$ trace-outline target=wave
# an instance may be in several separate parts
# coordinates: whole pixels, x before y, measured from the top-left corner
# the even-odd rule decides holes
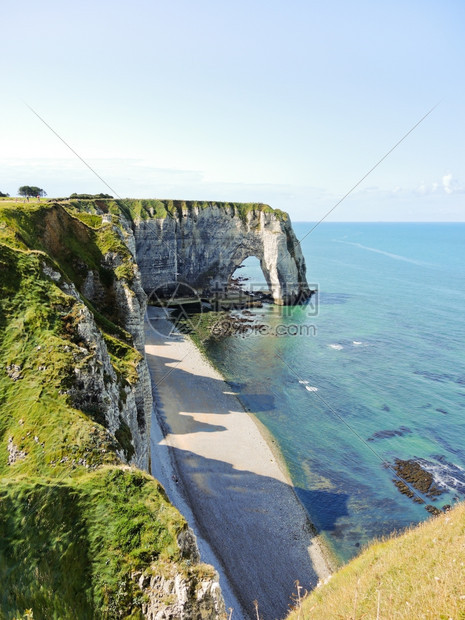
[[[427,266],[431,267],[431,264],[423,261],[420,261],[389,252],[375,248],[363,245],[359,243],[339,240],[333,240],[339,243],[342,243],[358,247],[365,250],[381,254],[393,259],[402,261],[414,264],[420,266]]]
[[[305,386],[306,390],[307,390],[310,392],[314,392],[318,391],[318,388],[313,386],[310,386],[308,385],[309,381],[305,380],[299,380],[299,384],[301,384]]]
[[[435,482],[439,486],[446,489],[450,492],[465,494],[465,469],[464,469],[457,465],[449,462],[442,456],[432,458],[437,458],[439,462],[434,462],[420,458],[415,459],[421,466],[425,470],[432,474]]]
[[[329,344],[328,347],[333,349],[336,350],[342,350],[344,347],[342,345],[338,344]]]

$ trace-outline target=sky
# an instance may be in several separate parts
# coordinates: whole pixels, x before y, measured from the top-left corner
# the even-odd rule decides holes
[[[385,154],[435,106],[433,110],[328,217],[328,221],[465,221],[465,3],[461,0],[351,0],[233,0],[79,0],[2,0],[0,11],[2,30],[0,121],[0,190],[15,196],[20,185],[38,185],[53,197],[102,192],[125,197],[262,202],[289,212],[294,221],[318,221],[382,159]],[[32,107],[65,142],[113,189],[101,182],[28,107]]]

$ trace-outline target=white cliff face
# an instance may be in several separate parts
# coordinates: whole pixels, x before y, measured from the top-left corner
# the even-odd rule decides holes
[[[148,602],[143,605],[143,616],[149,620],[226,620],[225,606],[217,578],[200,580],[174,572],[170,575],[156,575],[147,580],[141,579],[140,584]]]
[[[134,227],[137,261],[141,274],[143,288],[147,294],[166,283],[181,282],[189,284],[201,294],[207,295],[212,290],[224,286],[237,267],[250,255],[258,258],[275,303],[282,304],[292,304],[308,297],[305,262],[298,242],[288,219],[276,213],[258,208],[239,214],[233,205],[219,205],[212,204],[207,207],[192,206],[167,217],[135,220]]]
[[[102,284],[98,271],[89,269],[79,292],[75,286],[67,283],[58,272],[54,272],[44,263],[44,273],[55,280],[64,292],[73,296],[79,303],[79,314],[75,319],[75,327],[81,341],[80,351],[76,354],[73,384],[69,391],[74,406],[92,414],[117,438],[124,438],[124,447],[119,453],[121,459],[149,471],[149,444],[152,403],[152,393],[150,377],[145,358],[144,317],[147,298],[142,288],[137,263],[133,262],[130,280],[115,275],[126,258],[113,251],[103,256],[102,267],[115,274],[110,288]],[[84,303],[84,298],[98,306],[108,295],[112,296],[115,313],[118,317],[118,323],[132,336],[134,348],[139,352],[140,357],[135,353],[135,380],[127,381],[115,371],[106,343],[92,313]],[[134,247],[131,230],[124,236],[130,238]],[[114,227],[113,232],[120,234],[119,230]]]
[[[106,427],[113,436],[117,438],[124,424],[130,429],[131,457],[123,447],[117,452],[122,461],[133,463],[142,469],[148,470],[149,455],[148,440],[150,429],[143,420],[142,424],[140,410],[146,416],[146,412],[139,407],[148,406],[147,415],[151,415],[151,397],[150,380],[148,376],[149,404],[144,401],[144,370],[148,371],[144,358],[140,362],[142,379],[132,385],[118,377],[111,362],[107,346],[91,312],[84,303],[83,299],[74,285],[66,282],[59,273],[54,271],[44,262],[43,267],[44,273],[55,281],[65,293],[75,298],[78,303],[76,307],[74,321],[76,333],[80,341],[79,346],[74,346],[74,378],[67,392],[74,407],[90,413],[95,412],[98,421]],[[89,292],[91,278],[87,277],[86,281]],[[142,393],[142,405],[138,404]]]
[[[186,528],[178,536],[178,544],[183,558],[188,560],[188,568],[181,571],[174,566],[168,567],[154,575],[139,575],[138,580],[139,587],[143,590],[147,601],[143,606],[143,614],[149,620],[177,620],[182,618],[186,620],[226,620],[225,607],[217,573],[207,565],[199,566],[200,557],[195,536],[190,528]]]

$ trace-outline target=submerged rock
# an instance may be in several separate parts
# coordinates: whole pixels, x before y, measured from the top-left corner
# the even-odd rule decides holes
[[[398,476],[421,493],[432,499],[442,494],[444,490],[434,484],[434,478],[432,474],[424,469],[418,462],[412,459],[410,460],[406,460],[396,459],[394,468]]]
[[[383,430],[375,432],[372,436],[368,438],[368,441],[374,441],[378,439],[391,438],[389,437],[401,436],[412,433],[411,429],[402,425],[399,429],[389,430]]]

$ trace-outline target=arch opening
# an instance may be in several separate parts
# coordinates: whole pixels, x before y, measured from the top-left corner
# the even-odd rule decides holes
[[[244,258],[241,263],[237,265],[232,273],[229,277],[227,287],[229,297],[236,297],[246,305],[257,303],[264,301],[272,300],[270,288],[265,275],[260,259],[253,255]]]

